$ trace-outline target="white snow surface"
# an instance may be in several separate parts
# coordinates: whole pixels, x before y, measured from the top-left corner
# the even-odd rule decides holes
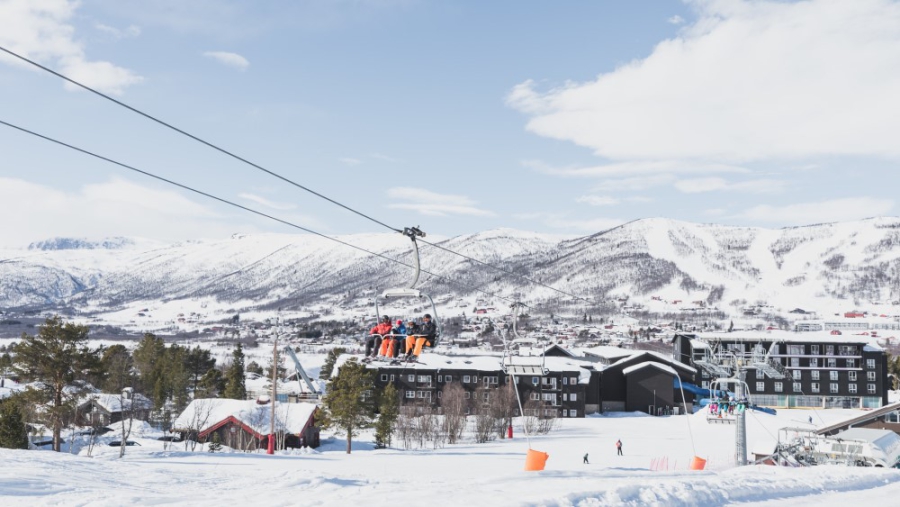
[[[735,469],[732,464],[734,426],[707,424],[703,412],[690,416],[652,417],[641,414],[618,413],[604,416],[562,420],[558,429],[548,435],[532,438],[531,447],[550,454],[545,472],[524,472],[523,467],[528,446],[516,421],[516,439],[477,444],[469,441],[435,450],[373,449],[371,431],[354,439],[353,454],[346,454],[343,436],[323,433],[324,445],[316,451],[288,451],[269,456],[262,453],[183,451],[183,443],[164,451],[164,443],[137,434],[132,439],[141,445],[128,448],[124,459],[118,459],[119,449],[99,443],[90,459],[82,448],[79,455],[41,451],[0,450],[0,506],[84,505],[89,506],[150,505],[220,506],[225,505],[350,505],[385,506],[426,505],[691,506],[748,505],[786,505],[845,506],[849,502],[888,505],[900,492],[900,471],[828,466],[800,469],[753,466]],[[758,441],[772,440],[779,427],[804,425],[811,414],[818,426],[862,412],[849,410],[781,410],[777,416],[748,413],[748,432],[752,450],[763,446]],[[709,460],[707,471],[688,471],[688,462],[694,454]],[[624,457],[615,456],[615,440],[623,440]],[[581,461],[588,452],[590,465]]]

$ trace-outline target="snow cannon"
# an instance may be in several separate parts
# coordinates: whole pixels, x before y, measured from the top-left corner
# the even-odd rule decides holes
[[[546,462],[549,457],[549,454],[544,452],[529,449],[527,453],[524,471],[540,471],[544,470]]]
[[[690,470],[704,470],[707,460],[694,455],[690,463]]]

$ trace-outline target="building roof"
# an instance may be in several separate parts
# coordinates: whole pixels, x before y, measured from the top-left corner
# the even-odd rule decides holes
[[[375,370],[394,367],[401,367],[406,371],[419,371],[424,370],[439,371],[450,371],[471,370],[487,372],[497,372],[502,371],[502,355],[498,354],[468,355],[446,355],[425,351],[419,357],[418,362],[403,364],[403,366],[394,366],[384,362],[375,362],[367,363],[367,368]],[[539,366],[543,364],[551,372],[559,373],[566,372],[577,372],[579,376],[579,383],[588,383],[590,379],[590,371],[594,366],[592,362],[572,357],[548,356],[519,356],[513,355],[511,360],[516,364],[525,364]],[[360,360],[358,355],[343,354],[337,360],[332,375],[336,375],[339,369],[344,363],[352,358]]]
[[[846,440],[856,440],[868,442],[887,450],[893,444],[900,438],[896,433],[890,430],[883,429],[863,428],[851,428],[830,437]]]
[[[877,349],[881,350],[876,337],[857,335],[846,333],[839,335],[832,335],[830,331],[796,332],[779,330],[767,331],[750,331],[742,330],[729,333],[725,332],[705,332],[692,334],[697,338],[704,340],[739,341],[754,342],[769,342],[778,341],[790,343],[843,343],[868,345]]]
[[[900,410],[900,402],[895,402],[867,412],[861,415],[858,415],[818,429],[816,434],[825,435],[830,434],[843,428],[848,428],[855,425],[863,424],[894,411]]]
[[[670,366],[656,362],[652,361],[645,361],[629,367],[623,369],[622,371],[624,375],[627,375],[644,368],[651,367],[664,371],[678,377],[678,374],[675,369]]]
[[[605,345],[588,348],[583,350],[584,354],[611,360],[618,359],[624,357],[628,357],[635,354],[637,351],[630,349],[625,349],[623,348]]]
[[[201,434],[213,429],[230,418],[240,423],[260,435],[269,434],[271,425],[270,421],[271,409],[270,403],[260,404],[253,400],[213,399],[194,399],[172,425],[175,431],[196,431]],[[317,409],[317,405],[312,403],[284,403],[276,402],[275,409],[276,428],[283,428],[287,433],[298,434],[303,431],[311,417]]]
[[[152,408],[152,401],[141,393],[131,393],[132,399],[125,398],[119,394],[99,393],[86,395],[79,404],[80,407],[92,401],[109,413],[113,413],[122,412],[124,406],[124,410],[131,410],[133,403],[135,409],[148,409]]]
[[[671,357],[652,351],[634,351],[635,353],[628,357],[621,359],[609,366],[615,366],[630,360],[635,357],[642,355],[646,355],[650,356],[650,360],[659,362],[662,364],[666,364],[673,368],[680,368],[694,373],[698,370],[690,366],[680,362]]]

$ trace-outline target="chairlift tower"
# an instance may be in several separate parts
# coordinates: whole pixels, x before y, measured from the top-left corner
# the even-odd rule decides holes
[[[719,350],[719,343],[707,343],[708,347],[702,360],[694,360],[694,364],[715,379],[711,384],[711,388],[721,384],[734,384],[734,393],[737,401],[749,399],[749,388],[745,381],[747,371],[751,369],[759,371],[765,375],[775,379],[783,379],[785,375],[785,370],[782,364],[771,357],[772,353],[776,349],[778,342],[773,342],[767,352],[760,343],[749,352],[729,350]],[[735,466],[744,466],[748,464],[747,451],[746,410],[737,410],[734,418],[735,428]],[[717,390],[711,389],[711,395],[716,396]]]

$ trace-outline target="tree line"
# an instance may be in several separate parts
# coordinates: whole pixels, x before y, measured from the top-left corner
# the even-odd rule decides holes
[[[237,343],[229,365],[217,365],[209,350],[175,344],[166,344],[163,339],[150,333],[144,335],[132,353],[124,344],[92,348],[88,344],[89,326],[64,322],[59,316],[47,319],[35,335],[23,334],[20,341],[12,345],[7,353],[0,357],[0,374],[12,375],[30,385],[24,390],[0,402],[0,447],[28,448],[26,422],[42,424],[52,429],[52,450],[60,451],[62,430],[76,423],[76,410],[89,394],[97,391],[121,395],[125,390],[145,396],[152,402],[154,422],[167,429],[174,415],[180,413],[193,398],[208,398],[219,397],[241,399],[246,397],[244,354],[241,345]]]

